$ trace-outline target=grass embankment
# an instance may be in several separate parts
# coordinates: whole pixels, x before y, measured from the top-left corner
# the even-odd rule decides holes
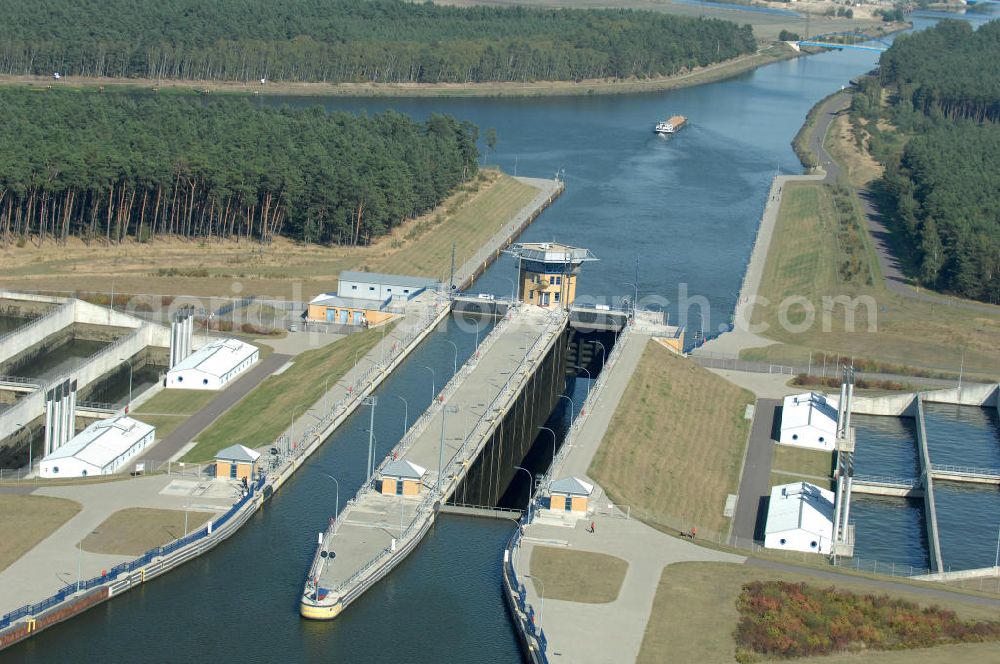
[[[589,475],[599,482],[616,503],[631,506],[631,514],[660,529],[688,531],[694,525],[704,534],[726,532],[730,520],[722,515],[727,495],[736,493],[749,424],[744,417],[746,405],[755,401],[753,395],[690,361],[679,357],[657,344],[649,343],[628,386],[589,470]]]
[[[638,661],[642,663],[662,662],[669,652],[669,661],[688,662],[736,662],[736,646],[734,633],[739,617],[736,602],[744,584],[756,580],[781,580],[795,582],[818,583],[807,573],[794,573],[762,569],[738,564],[690,562],[669,565],[662,571]],[[807,660],[826,664],[863,661],[879,664],[927,664],[944,661],[956,664],[987,662],[998,646],[994,643],[948,646],[906,651],[904,660],[899,653],[868,653]],[[946,598],[930,601],[916,592],[894,591],[892,597],[927,605],[932,604],[955,612],[963,620],[987,620],[996,618],[996,608]],[[837,581],[840,589],[858,593],[870,593],[872,588],[863,582]]]
[[[805,481],[826,487],[832,480],[834,453],[775,444],[772,462],[771,486],[779,485],[799,481]]]
[[[0,493],[0,571],[7,568],[78,513],[81,509],[81,505],[73,501],[54,497]]]
[[[210,391],[170,389],[162,391],[151,398],[140,407],[133,411],[133,415],[141,421],[156,427],[155,437],[159,440],[164,439],[186,419],[208,404],[218,393]]]
[[[397,273],[415,270],[414,274],[439,277],[449,274],[452,241],[458,242],[457,257],[468,257],[533,199],[538,190],[496,170],[486,170],[426,215],[406,222],[368,247],[302,245],[280,237],[269,245],[221,240],[197,242],[175,239],[138,243],[128,240],[118,245],[92,247],[72,238],[64,247],[47,242],[41,249],[32,244],[0,250],[0,285],[13,289],[66,292],[68,284],[86,284],[86,289],[99,292],[176,294],[229,297],[253,294],[302,300],[333,289],[341,269],[369,269]]]
[[[185,512],[181,510],[142,508],[129,508],[117,511],[110,516],[81,541],[81,549],[93,553],[138,556],[153,548],[185,536]],[[201,511],[187,511],[187,533],[195,530],[211,518],[214,513]]]
[[[530,560],[530,569],[535,592],[546,599],[554,599],[582,603],[607,603],[616,601],[629,565],[628,561],[606,554],[542,546],[537,546],[532,549]]]
[[[387,328],[375,328],[348,336],[324,347],[308,351],[296,356],[293,365],[281,374],[270,376],[199,435],[197,443],[183,458],[183,462],[204,462],[213,458],[215,453],[224,448],[237,443],[253,448],[269,444],[290,426],[292,417],[301,415],[323,396],[325,381],[330,388],[352,368],[356,356],[362,356],[378,343],[384,334],[388,335],[397,323],[390,323]]]
[[[767,259],[759,293],[770,300],[770,305],[754,307],[753,323],[769,325],[763,335],[781,343],[772,346],[744,351],[743,358],[806,366],[811,353],[819,351],[844,358],[877,359],[871,366],[877,369],[880,361],[901,372],[912,366],[922,372],[957,371],[963,360],[966,375],[981,378],[996,377],[1000,366],[1000,347],[995,342],[1000,329],[1000,317],[898,295],[886,289],[856,199],[846,190],[815,183],[791,183],[785,186],[783,200]],[[834,305],[825,330],[823,297],[871,298],[855,308],[853,332],[843,303]],[[805,299],[783,311],[779,304],[790,296]],[[802,302],[808,302],[816,318],[807,326],[809,317]],[[805,329],[790,328],[778,317],[785,312],[788,323]],[[869,318],[874,322],[874,330],[869,330]]]

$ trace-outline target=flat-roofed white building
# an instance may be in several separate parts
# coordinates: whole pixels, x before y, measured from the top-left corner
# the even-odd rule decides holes
[[[255,363],[259,358],[259,350],[256,346],[234,339],[218,339],[212,341],[199,349],[174,366],[167,374],[166,388],[206,390],[218,390],[226,387],[229,383]]]
[[[40,463],[40,475],[45,478],[69,478],[111,474],[122,468],[145,448],[153,444],[155,435],[155,427],[122,414],[108,419],[96,421],[55,451],[44,457]]]
[[[408,300],[427,289],[437,287],[436,280],[423,277],[352,271],[343,271],[339,273],[337,295],[343,298],[355,298],[371,300],[385,301],[392,298]]]
[[[784,397],[779,440],[780,444],[830,451],[835,450],[838,421],[838,400],[813,392]]]
[[[834,493],[807,482],[798,482],[772,487],[765,528],[765,548],[780,549],[827,554],[831,553],[833,541],[833,525],[835,501]]]

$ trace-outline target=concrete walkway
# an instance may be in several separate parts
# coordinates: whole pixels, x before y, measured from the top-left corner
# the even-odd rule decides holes
[[[62,498],[78,502],[83,509],[23,556],[0,573],[0,616],[25,604],[41,601],[66,585],[75,584],[78,574],[84,580],[97,576],[103,571],[137,556],[90,553],[79,549],[77,544],[92,533],[110,516],[121,509],[139,507],[180,510],[225,512],[238,498],[236,485],[226,481],[200,480],[196,477],[157,475],[129,480],[70,486],[48,486],[35,489],[33,494]],[[183,532],[176,532],[165,540],[183,536]]]
[[[548,657],[576,663],[633,662],[638,657],[663,567],[671,563],[685,561],[743,562],[742,557],[699,547],[691,542],[669,536],[625,515],[610,504],[601,487],[594,483],[593,512],[578,520],[543,509],[526,529],[513,563],[518,577],[526,585],[527,600],[540,614],[536,618],[548,638]],[[536,587],[525,575],[531,575],[530,555],[536,546],[551,546],[611,555],[626,561],[628,568],[618,597],[611,603],[593,604],[539,597]],[[602,441],[617,407],[643,355],[649,336],[633,333],[625,338],[617,363],[608,369],[603,389],[576,435],[563,443],[572,446],[552,475],[555,480],[572,475],[594,482],[587,473],[592,459]],[[596,526],[593,533],[587,532],[592,520]]]

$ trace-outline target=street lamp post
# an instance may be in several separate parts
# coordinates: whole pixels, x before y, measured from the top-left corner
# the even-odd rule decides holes
[[[397,398],[401,400],[404,404],[404,417],[403,436],[405,436],[408,430],[408,401],[403,397],[397,395]]]
[[[531,523],[532,490],[533,477],[530,471],[521,466],[515,465],[514,469],[521,470],[527,473],[529,478],[529,482],[527,496],[527,511],[528,523]]]
[[[531,575],[525,575],[525,579],[531,579],[536,582],[541,586],[541,591],[539,594],[539,605],[538,622],[540,631],[543,630],[544,595],[545,594],[544,585],[539,577]]]
[[[291,448],[294,443],[295,435],[294,425],[295,419],[295,412],[297,408],[308,405],[304,402],[301,402],[292,408],[290,412],[290,433],[289,448],[288,453],[291,454]]]
[[[997,546],[995,561],[995,567],[1000,567],[1000,525],[998,525]]]
[[[637,308],[638,292],[638,287],[637,283],[633,282],[622,282],[623,285],[628,285],[634,287],[634,297],[632,303],[632,314],[634,319]]]
[[[478,353],[480,330],[482,320],[477,318],[476,325],[476,337],[475,348],[477,353]]]
[[[539,426],[538,429],[548,431],[552,436],[552,464],[554,464],[556,453],[557,439],[556,434],[554,430],[548,427],[544,426]]]
[[[133,374],[133,370],[132,363],[126,358],[119,358],[119,364],[123,363],[127,363],[129,368],[129,381],[128,400],[126,408],[126,412],[130,412],[131,408],[132,398]]]
[[[330,479],[335,482],[336,487],[335,502],[335,518],[334,516],[335,532],[338,523],[337,518],[339,515],[339,483],[337,479],[331,475],[325,472],[320,471]]]
[[[428,366],[424,365],[422,366],[431,373],[432,377],[432,397],[431,402],[433,403],[435,397],[437,393],[436,388],[436,374],[433,368]]]
[[[587,368],[580,365],[574,365],[574,368],[582,370],[586,372],[588,380],[586,395],[585,399],[589,397],[590,387],[592,379],[590,372]]]
[[[441,412],[441,427],[439,449],[439,462],[436,489],[437,493],[441,494],[441,486],[443,471],[445,432],[445,428],[446,412],[457,412],[457,407],[449,406],[443,404]]]
[[[515,280],[509,277],[503,277],[512,284],[511,306],[513,307],[516,300],[516,287],[517,285]]]
[[[571,412],[570,411],[571,419],[571,428],[575,421],[576,413],[575,403],[572,398],[561,393],[558,397],[566,399],[570,402]]]
[[[458,351],[457,344],[449,339],[444,340],[453,347],[454,351],[454,362],[453,373],[457,374],[458,370],[457,367]]]

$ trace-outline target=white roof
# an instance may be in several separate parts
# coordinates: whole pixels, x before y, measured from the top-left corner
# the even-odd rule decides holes
[[[156,429],[152,426],[122,414],[111,418],[94,422],[64,445],[45,457],[43,461],[73,457],[99,468],[104,467]]]
[[[370,272],[350,271],[340,271],[338,282],[356,282],[417,289],[435,287],[438,282],[431,278]]]
[[[827,539],[832,539],[834,508],[834,493],[807,482],[797,482],[773,487],[769,503],[765,530],[766,534],[783,532],[800,529]]]
[[[260,453],[241,444],[236,444],[219,451],[214,457],[219,460],[252,463],[260,457]]]
[[[426,469],[416,464],[406,460],[395,460],[385,465],[380,473],[384,476],[405,479],[421,479],[426,472]]]
[[[577,477],[571,477],[563,478],[552,483],[550,487],[550,492],[573,495],[590,495],[594,489],[593,484],[587,482]]]
[[[838,405],[836,400],[819,393],[810,392],[785,397],[781,417],[781,431],[802,427],[814,427],[829,434],[832,440],[836,434]]]
[[[213,376],[221,376],[227,373],[246,359],[252,356],[258,349],[254,346],[236,339],[227,338],[214,340],[203,346],[173,367],[170,372],[195,369]]]

